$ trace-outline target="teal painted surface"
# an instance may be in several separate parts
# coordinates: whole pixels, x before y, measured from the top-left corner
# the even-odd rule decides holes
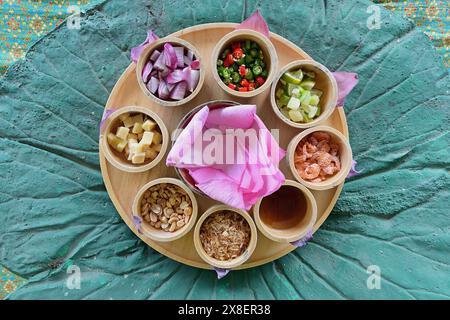
[[[0,82],[0,203],[0,263],[30,281],[11,295],[11,299],[36,298],[58,299],[85,298],[90,299],[225,298],[276,299],[349,298],[450,298],[449,267],[450,224],[449,201],[449,75],[426,36],[415,30],[413,24],[382,9],[382,28],[368,31],[366,25],[368,1],[236,1],[127,1],[111,0],[88,14],[79,32],[60,28],[42,40],[31,50],[26,61],[16,64]],[[360,83],[347,99],[346,107],[353,151],[363,173],[347,182],[333,213],[308,245],[275,262],[251,270],[234,272],[218,282],[213,272],[191,268],[165,258],[139,241],[120,219],[110,201],[103,185],[98,163],[98,124],[107,98],[115,82],[129,63],[129,49],[143,40],[148,27],[163,35],[195,24],[219,21],[239,22],[253,11],[258,5],[272,30],[297,44],[317,60],[332,69],[359,72]],[[381,270],[381,290],[368,290],[366,267],[377,264]],[[81,271],[81,290],[69,290],[66,285],[68,265],[77,265]]]

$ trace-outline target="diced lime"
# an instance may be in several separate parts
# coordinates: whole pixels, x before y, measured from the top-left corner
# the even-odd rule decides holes
[[[301,85],[301,87],[307,90],[311,90],[314,86],[315,85],[315,81],[308,79],[307,80],[303,80],[300,85]]]
[[[286,86],[286,93],[287,95],[291,95],[293,94],[293,90],[298,89],[300,90],[301,88],[300,86],[295,84],[289,83]]]
[[[301,69],[297,69],[299,70],[289,72],[296,78],[300,81],[303,79],[303,73]]]
[[[301,122],[305,119],[300,111],[292,110],[288,112],[290,119],[295,122]]]
[[[317,112],[318,108],[319,107],[313,106],[310,105],[309,108],[308,117],[312,119],[314,118]]]
[[[304,91],[301,97],[300,98],[300,99],[302,106],[305,105],[309,105],[309,103],[311,96],[310,91]]]
[[[309,101],[309,104],[315,106],[317,106],[320,100],[318,96],[316,95],[311,95],[311,97]]]
[[[282,95],[278,100],[278,104],[280,107],[285,106],[287,105],[290,99],[290,97],[286,95]]]
[[[301,83],[301,79],[297,78],[296,76],[289,72],[287,72],[283,74],[282,79],[286,81],[288,83],[297,84],[297,85]]]
[[[295,97],[291,97],[287,105],[288,108],[293,110],[297,110],[300,106],[300,101],[299,99]]]
[[[308,114],[304,110],[300,110],[300,111],[302,114],[304,121],[305,122],[311,122],[312,120],[313,119],[309,118]]]
[[[317,106],[318,109],[316,113],[316,117],[320,116],[321,112],[321,110],[320,106]]]

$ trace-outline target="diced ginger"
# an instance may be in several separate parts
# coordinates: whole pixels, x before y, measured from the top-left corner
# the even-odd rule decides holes
[[[128,127],[128,128],[134,126],[134,123],[132,117],[128,117],[122,120],[123,124],[123,126]]]
[[[143,114],[139,113],[139,114],[132,116],[131,118],[134,124],[135,123],[141,123],[141,125],[144,121],[143,120]]]
[[[154,134],[153,132],[145,131],[143,134],[143,136],[139,143],[145,145],[149,146],[151,145],[153,140]]]
[[[122,152],[124,149],[126,145],[126,141],[122,140],[112,133],[109,133],[107,137],[107,140],[110,146],[114,149],[119,152]]]
[[[136,140],[136,143],[138,139],[138,135],[137,134],[129,133],[127,137],[128,140],[132,139]]]
[[[142,133],[142,131],[143,133],[142,122],[135,122],[132,130],[132,133],[137,134]]]
[[[125,119],[130,117],[130,114],[128,113],[123,113],[125,114],[121,114],[119,117],[119,119],[123,122]]]
[[[153,133],[153,144],[158,145],[156,144],[161,144],[162,140],[162,134],[157,131],[152,131]]]
[[[148,148],[145,152],[145,157],[148,159],[152,160],[156,158],[158,154],[159,153],[152,148]]]
[[[143,152],[141,153],[137,153],[132,156],[132,163],[135,164],[140,164],[144,163],[145,159],[145,155],[147,155]]]
[[[156,128],[156,123],[153,121],[149,119],[147,120],[143,123],[142,128],[146,131],[151,131]]]
[[[138,134],[138,141],[140,141],[143,137],[143,132],[142,132]]]
[[[129,128],[125,127],[118,127],[117,129],[116,136],[121,139],[123,140],[127,140],[128,134],[130,130]]]

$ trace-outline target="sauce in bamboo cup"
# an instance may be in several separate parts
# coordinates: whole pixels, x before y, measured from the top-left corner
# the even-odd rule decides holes
[[[161,242],[168,242],[176,240],[184,236],[192,229],[196,222],[198,211],[198,206],[196,198],[192,192],[184,183],[177,179],[171,178],[159,178],[148,183],[141,188],[136,195],[132,207],[133,215],[141,217],[141,204],[144,194],[150,187],[161,184],[173,185],[182,189],[187,195],[191,201],[192,205],[192,212],[188,223],[179,229],[173,232],[169,232],[156,228],[152,226],[144,220],[142,221],[141,230],[143,235],[153,240]]]
[[[334,188],[343,182],[347,176],[352,166],[352,151],[349,142],[343,134],[334,128],[326,126],[318,126],[306,130],[300,133],[292,139],[288,146],[286,160],[287,160],[291,171],[295,178],[302,184],[308,188],[315,190],[324,190]],[[339,146],[338,156],[340,160],[341,170],[332,176],[321,182],[313,182],[302,179],[298,172],[294,162],[295,151],[299,142],[309,135],[314,132],[327,132],[331,137],[331,141]]]
[[[290,63],[280,70],[273,83],[272,84],[270,96],[272,108],[277,116],[284,122],[292,127],[304,129],[312,127],[325,120],[332,114],[337,104],[338,94],[338,90],[336,80],[330,71],[324,65],[312,60],[297,60]],[[315,119],[308,123],[295,122],[284,115],[279,108],[276,101],[276,92],[280,85],[280,80],[285,72],[301,69],[304,71],[314,72],[316,76],[315,79],[316,83],[314,88],[322,91],[323,93],[320,99],[321,114]]]
[[[146,47],[141,54],[136,66],[136,74],[138,83],[143,93],[152,101],[162,106],[171,107],[182,105],[192,100],[200,91],[203,85],[205,76],[205,69],[202,58],[200,56],[197,49],[190,43],[182,39],[174,37],[165,37],[155,41]],[[175,46],[181,46],[193,52],[195,59],[200,61],[200,75],[198,83],[194,91],[181,100],[176,101],[174,100],[164,100],[151,93],[142,79],[142,73],[146,63],[148,62],[153,51],[157,49],[161,51],[165,43],[169,43]]]
[[[242,264],[250,258],[256,247],[257,239],[257,230],[255,224],[249,214],[243,210],[230,207],[226,205],[216,205],[211,207],[201,215],[196,225],[194,232],[194,245],[199,256],[207,263],[213,267],[227,269],[232,269]],[[239,256],[231,260],[223,261],[214,258],[208,255],[203,247],[200,237],[200,232],[203,222],[210,216],[215,213],[221,212],[223,211],[229,211],[234,212],[242,216],[248,222],[250,229],[250,241],[244,252]]]
[[[274,46],[268,38],[256,31],[248,29],[243,29],[239,30],[236,30],[225,35],[215,46],[212,53],[211,68],[214,78],[220,87],[228,94],[238,97],[253,97],[265,91],[271,84],[276,74],[278,63],[278,57]],[[263,53],[268,72],[268,75],[264,84],[255,90],[246,92],[241,92],[231,89],[223,82],[218,73],[217,66],[217,59],[222,52],[233,43],[239,41],[244,41],[247,40],[253,41],[258,44]]]
[[[253,207],[253,213],[255,222],[260,232],[270,239],[277,242],[288,243],[301,239],[310,231],[312,231],[315,222],[317,218],[317,206],[315,198],[309,190],[299,183],[291,180],[286,180],[279,190],[259,200]]]
[[[149,170],[158,164],[163,158],[167,150],[170,138],[166,127],[163,121],[158,115],[147,108],[139,106],[126,106],[128,107],[123,107],[112,113],[105,121],[100,129],[101,132],[99,141],[99,145],[109,163],[118,169],[123,171],[132,173],[143,172]],[[162,144],[161,149],[156,158],[152,160],[147,160],[141,164],[134,164],[126,158],[124,154],[112,149],[107,140],[108,133],[113,132],[114,134],[120,123],[119,117],[125,113],[136,114],[142,113],[155,121],[162,135]]]

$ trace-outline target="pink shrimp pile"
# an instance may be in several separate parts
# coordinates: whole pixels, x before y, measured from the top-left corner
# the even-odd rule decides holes
[[[318,131],[319,132],[314,132],[301,140],[296,149],[294,157],[294,163],[298,173],[302,179],[315,183],[323,181],[340,171],[341,167],[339,156],[339,145],[335,143],[331,140],[331,136],[327,133]]]

